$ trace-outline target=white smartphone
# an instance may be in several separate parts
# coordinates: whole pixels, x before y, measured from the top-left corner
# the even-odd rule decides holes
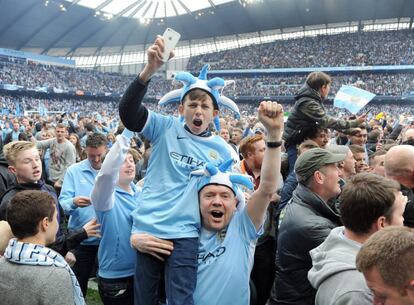
[[[164,43],[163,61],[166,62],[168,61],[170,53],[175,47],[180,39],[181,35],[177,32],[170,28],[167,28],[164,33],[163,35]]]

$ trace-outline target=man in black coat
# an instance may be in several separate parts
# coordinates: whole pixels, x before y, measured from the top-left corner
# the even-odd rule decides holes
[[[328,201],[340,194],[339,176],[340,172],[337,166],[337,162],[345,160],[346,154],[334,154],[325,149],[314,148],[306,151],[298,157],[295,166],[295,170],[297,177],[298,185],[293,194],[292,200],[281,213],[278,237],[278,247],[276,261],[277,268],[275,281],[276,297],[273,304],[284,305],[292,304],[299,305],[313,305],[316,291],[312,287],[307,278],[308,271],[312,268],[312,262],[309,252],[323,242],[332,229],[340,225],[339,215],[334,206],[329,206]]]

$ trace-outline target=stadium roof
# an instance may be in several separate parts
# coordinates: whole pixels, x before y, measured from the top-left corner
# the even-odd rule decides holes
[[[234,0],[163,0],[150,1],[144,0],[113,0],[109,1],[103,0],[66,0],[69,2],[77,2],[77,4],[94,9],[96,15],[104,15],[104,18],[110,19],[118,15],[120,16],[139,19],[141,23],[145,23],[147,20],[183,15],[189,13],[195,13],[201,10],[210,8],[209,13],[213,13],[215,7],[225,3],[236,1]]]
[[[166,27],[171,27],[182,34],[182,40],[190,40],[278,29],[363,20],[391,19],[405,17],[414,17],[414,1],[410,0],[240,0],[236,1],[224,0],[111,0],[73,0],[69,1],[61,0],[0,0],[0,47],[33,51],[44,54],[57,54],[53,50],[61,49],[64,55],[72,55],[80,48],[92,48],[92,52],[98,52],[102,47],[138,45],[151,43],[157,34],[162,34]],[[124,3],[123,8],[115,5]]]

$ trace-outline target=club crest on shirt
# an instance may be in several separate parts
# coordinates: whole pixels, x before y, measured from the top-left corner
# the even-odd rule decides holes
[[[210,150],[209,153],[210,158],[214,160],[218,160],[218,152],[214,150]]]

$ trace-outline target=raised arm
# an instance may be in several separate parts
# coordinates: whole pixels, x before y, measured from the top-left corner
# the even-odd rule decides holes
[[[115,187],[117,183],[119,175],[119,170],[123,163],[127,155],[130,145],[131,138],[133,137],[133,132],[127,129],[124,129],[123,133],[117,136],[117,140],[108,153],[96,178],[91,194],[91,201],[96,211],[106,211],[113,208]]]
[[[164,50],[164,42],[162,37],[158,36],[153,45],[147,50],[148,62],[141,73],[138,76],[128,87],[121,100],[119,106],[119,113],[121,120],[125,127],[133,131],[140,132],[144,127],[148,117],[148,111],[144,105],[142,105],[142,101],[145,95],[147,89],[147,85],[150,79],[163,64],[162,58],[162,54]],[[174,55],[171,52],[170,58]]]
[[[272,196],[275,192],[278,184],[278,179],[281,179],[280,171],[281,157],[281,146],[275,147],[268,147],[273,145],[269,144],[265,151],[260,176],[261,178],[259,187],[252,195],[247,205],[247,212],[257,230],[263,224],[266,211],[271,200]],[[268,143],[273,143],[281,141],[282,137],[283,123],[283,109],[281,105],[275,102],[262,102],[259,107],[258,112],[259,121],[264,125],[267,134],[266,141]]]
[[[40,141],[36,141],[36,147],[39,149],[45,149],[50,148],[51,144],[54,140],[54,138],[50,139]]]
[[[337,118],[332,117],[326,114],[325,110],[318,102],[314,101],[310,101],[302,104],[299,108],[301,112],[324,128],[331,128],[337,130],[343,130],[351,128],[356,127],[365,122],[366,114],[362,115],[358,117],[354,120],[345,120]]]

